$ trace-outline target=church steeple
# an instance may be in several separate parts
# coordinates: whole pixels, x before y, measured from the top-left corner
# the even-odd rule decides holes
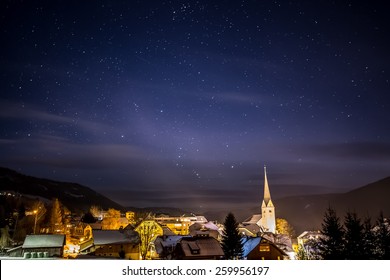
[[[271,197],[268,183],[266,171],[266,166],[264,166],[264,201],[266,206],[268,206],[270,200],[272,204]]]
[[[266,168],[264,165],[264,197],[263,199],[261,208],[262,216],[260,223],[260,225],[265,232],[270,232],[275,233],[276,231],[276,223],[275,212],[275,208],[272,202],[269,188],[267,176],[266,172]]]

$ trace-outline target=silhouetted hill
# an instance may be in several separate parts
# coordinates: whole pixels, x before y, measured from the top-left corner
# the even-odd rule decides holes
[[[288,197],[275,200],[276,212],[277,216],[287,219],[294,227],[298,235],[306,229],[320,229],[325,211],[330,206],[335,209],[342,221],[347,211],[352,211],[357,213],[361,218],[370,217],[374,223],[381,210],[385,216],[390,216],[390,176],[378,181],[345,193],[317,195],[301,196]]]
[[[294,227],[297,234],[299,234],[305,230],[316,229],[320,229],[325,211],[330,206],[336,210],[339,217],[343,219],[348,210],[354,211],[362,218],[370,216],[374,222],[382,210],[386,217],[390,217],[390,177],[388,177],[354,190],[345,193],[312,195],[303,195],[287,197],[274,200],[277,217],[284,218]],[[114,208],[122,210],[131,210],[137,212],[151,212],[156,214],[181,215],[191,213],[191,210],[165,207],[148,207],[144,208],[124,207],[106,197],[87,187],[76,183],[60,182],[28,176],[19,173],[9,169],[0,167],[0,191],[6,190],[16,192],[31,198],[38,197],[49,200],[53,198],[57,198],[67,207],[73,211],[87,211],[91,205],[97,205],[105,209],[110,208]],[[194,214],[204,214],[208,220],[217,220],[222,223],[230,210],[235,214],[237,220],[241,221],[253,214],[260,213],[260,200],[258,206],[238,209],[231,208],[227,209],[216,209]]]
[[[347,211],[354,211],[363,219],[366,217],[371,217],[373,224],[382,210],[386,217],[390,217],[390,177],[386,178],[351,191],[345,193],[319,194],[291,196],[273,200],[276,208],[276,218],[285,218],[294,228],[298,235],[305,230],[316,230],[321,229],[321,225],[325,211],[330,206],[335,209],[342,222]],[[204,212],[204,215],[210,220],[217,220],[222,222],[230,210],[235,216],[238,221],[242,221],[254,214],[260,212],[261,200],[258,205],[246,208],[215,209]]]
[[[105,209],[110,208],[123,209],[123,207],[115,202],[87,187],[76,183],[60,182],[28,176],[19,173],[10,169],[0,167],[0,191],[12,191],[31,198],[39,197],[44,199],[51,200],[54,198],[58,198],[66,207],[72,211],[87,211],[91,205],[97,205]]]

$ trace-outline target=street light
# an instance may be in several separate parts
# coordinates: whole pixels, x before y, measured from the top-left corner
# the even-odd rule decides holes
[[[38,212],[39,211],[35,210],[33,212],[35,215],[34,230],[34,235],[36,232],[37,216]]]

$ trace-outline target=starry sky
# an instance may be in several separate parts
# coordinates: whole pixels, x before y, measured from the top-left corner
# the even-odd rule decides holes
[[[359,187],[390,175],[390,29],[390,21],[384,1],[82,1],[38,1],[3,0],[0,5],[0,145],[0,165],[29,175],[84,184],[126,206],[169,206],[208,209],[215,207],[236,207],[259,204],[262,198],[263,166],[267,166],[268,179],[273,197],[301,194],[340,192]]]

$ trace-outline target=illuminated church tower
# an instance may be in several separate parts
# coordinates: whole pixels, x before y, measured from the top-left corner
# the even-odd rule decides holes
[[[261,208],[262,217],[260,222],[260,226],[262,227],[265,232],[271,232],[275,234],[276,230],[275,208],[272,202],[268,183],[266,171],[266,167],[264,165],[264,196]]]

